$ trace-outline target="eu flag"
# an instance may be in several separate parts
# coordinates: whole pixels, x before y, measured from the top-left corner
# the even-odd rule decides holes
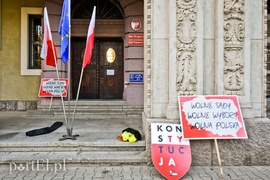
[[[64,0],[60,22],[58,32],[61,36],[61,54],[62,60],[65,64],[66,63],[69,57],[69,36],[70,18],[70,11],[69,0]]]

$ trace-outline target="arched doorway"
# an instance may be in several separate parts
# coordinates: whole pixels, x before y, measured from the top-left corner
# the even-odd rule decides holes
[[[71,41],[71,58],[71,70],[72,92],[72,98],[76,97],[80,75],[82,64],[82,60],[85,47],[87,31],[92,13],[93,7],[96,6],[97,12],[96,16],[95,37],[95,45],[90,65],[85,68],[81,85],[80,94],[79,99],[123,99],[123,86],[124,82],[123,77],[123,69],[124,65],[123,56],[123,39],[125,32],[124,12],[117,1],[107,0],[97,0],[93,1],[81,0],[79,1],[73,1],[71,5],[72,28],[71,32],[72,36]],[[113,59],[108,58],[112,52],[113,54]]]

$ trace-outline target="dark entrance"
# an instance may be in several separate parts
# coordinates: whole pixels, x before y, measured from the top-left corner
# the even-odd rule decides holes
[[[87,65],[84,71],[81,86],[79,98],[82,99],[123,99],[123,44],[122,39],[105,39],[101,38],[99,39],[95,39],[95,46],[93,50],[93,56],[92,54],[91,64]],[[76,98],[79,81],[82,67],[82,63],[86,40],[86,38],[73,38],[72,41],[73,46],[72,47],[72,95],[74,99]]]

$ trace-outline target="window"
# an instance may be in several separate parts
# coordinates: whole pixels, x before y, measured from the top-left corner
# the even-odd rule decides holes
[[[72,18],[77,19],[89,19],[91,18],[92,10],[95,5],[97,10],[96,19],[124,19],[124,12],[119,2],[114,0],[103,0],[89,1],[83,0],[85,1],[73,1],[71,6],[72,8]],[[87,7],[89,8],[84,8]]]
[[[41,51],[42,32],[41,21],[42,8],[24,8],[24,6],[21,10],[21,75],[40,75],[41,71],[41,60],[39,56]]]
[[[41,60],[40,55],[42,47],[41,43],[42,39],[42,34],[41,19],[41,15],[29,15],[29,35],[28,33],[29,41],[29,49],[28,68],[31,69],[41,69]]]

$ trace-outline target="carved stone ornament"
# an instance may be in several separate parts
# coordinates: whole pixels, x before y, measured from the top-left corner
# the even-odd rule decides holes
[[[224,3],[224,94],[230,95],[234,94],[235,95],[244,95],[244,52],[245,24],[244,20],[245,10],[244,12],[245,6],[245,0],[225,0]]]
[[[197,18],[197,0],[176,0],[177,8],[177,40],[178,38],[177,45],[177,83],[176,81],[177,93],[179,95],[189,95],[196,94],[197,88],[197,80],[196,73],[197,69],[196,48],[196,40],[197,26],[196,22]]]

